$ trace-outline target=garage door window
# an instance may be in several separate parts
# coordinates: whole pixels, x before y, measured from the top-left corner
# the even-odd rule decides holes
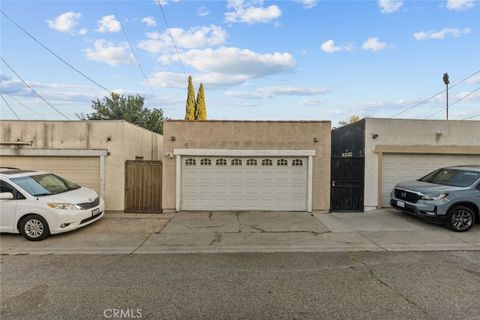
[[[281,159],[277,160],[277,166],[288,166],[288,161],[285,159]]]
[[[232,159],[231,161],[231,165],[234,166],[241,166],[242,164],[242,160],[240,159]]]
[[[185,161],[185,165],[188,166],[195,166],[196,164],[196,160],[192,158],[187,158]]]
[[[273,161],[270,159],[263,159],[262,162],[262,166],[271,166],[273,165]]]
[[[292,162],[292,166],[303,166],[303,161],[300,159],[294,159]]]
[[[247,166],[257,166],[257,160],[255,159],[248,159],[246,163]]]
[[[217,159],[216,162],[216,166],[226,166],[227,164],[227,160],[225,159]]]
[[[209,159],[204,158],[206,159],[201,159],[200,164],[202,166],[210,166],[211,164],[211,160]]]

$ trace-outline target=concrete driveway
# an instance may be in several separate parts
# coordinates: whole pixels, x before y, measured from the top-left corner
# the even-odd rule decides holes
[[[108,253],[131,254],[172,253],[258,252],[313,252],[336,251],[385,251],[480,250],[480,225],[474,226],[469,232],[463,233],[452,232],[443,227],[430,224],[391,209],[385,209],[362,213],[349,213],[315,214],[283,212],[189,212],[174,214],[151,215],[139,214],[107,214],[105,218],[94,224],[73,232],[54,236],[40,242],[30,242],[25,240],[20,235],[0,235],[0,250],[2,254],[37,254]]]

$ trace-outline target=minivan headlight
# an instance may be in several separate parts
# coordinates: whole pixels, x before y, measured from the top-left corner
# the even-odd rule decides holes
[[[428,195],[429,194],[425,195],[422,196],[422,200],[440,200],[446,198],[448,195],[448,193],[438,193],[440,194]]]
[[[70,203],[54,203],[50,202],[46,204],[51,208],[57,209],[72,210],[79,210],[79,208],[77,205]]]

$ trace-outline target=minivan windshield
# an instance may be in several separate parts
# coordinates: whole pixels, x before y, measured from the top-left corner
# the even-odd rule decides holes
[[[420,181],[430,183],[450,186],[461,187],[467,187],[471,185],[479,179],[480,179],[480,172],[464,170],[443,168],[444,169],[439,169],[418,180]]]
[[[58,176],[53,174],[39,174],[41,175],[36,175],[19,177],[10,179],[31,195],[34,196],[44,196],[62,193],[72,190],[78,189],[81,187],[76,184]]]

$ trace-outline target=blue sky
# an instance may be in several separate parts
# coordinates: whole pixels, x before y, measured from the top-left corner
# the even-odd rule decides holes
[[[480,70],[480,3],[470,0],[420,1],[383,0],[377,1],[324,1],[306,0],[273,2],[257,0],[207,1],[161,0],[179,52],[174,49],[158,4],[154,0],[137,1],[2,1],[1,9],[14,20],[60,56],[110,90],[146,96],[146,106],[162,108],[169,118],[184,118],[187,79],[178,60],[179,55],[187,73],[192,75],[196,89],[202,81],[205,85],[208,119],[331,120],[334,124],[355,114],[361,117],[390,117],[444,89],[442,74],[447,71],[453,84]],[[108,93],[70,69],[1,15],[1,55],[31,86],[68,117],[75,118],[75,113],[90,112],[91,100]],[[62,119],[60,115],[39,99],[2,63],[1,76],[3,96],[22,119]],[[462,119],[480,113],[480,91],[476,91],[451,107],[451,119]],[[406,118],[425,118],[442,109],[445,95],[440,95],[420,106],[398,116]],[[450,90],[451,105],[480,86],[480,72]],[[121,28],[128,37],[152,88],[152,93],[138,66]],[[15,118],[2,99],[1,119]],[[432,118],[439,119],[445,115],[441,111]],[[22,103],[36,112],[28,110]]]

